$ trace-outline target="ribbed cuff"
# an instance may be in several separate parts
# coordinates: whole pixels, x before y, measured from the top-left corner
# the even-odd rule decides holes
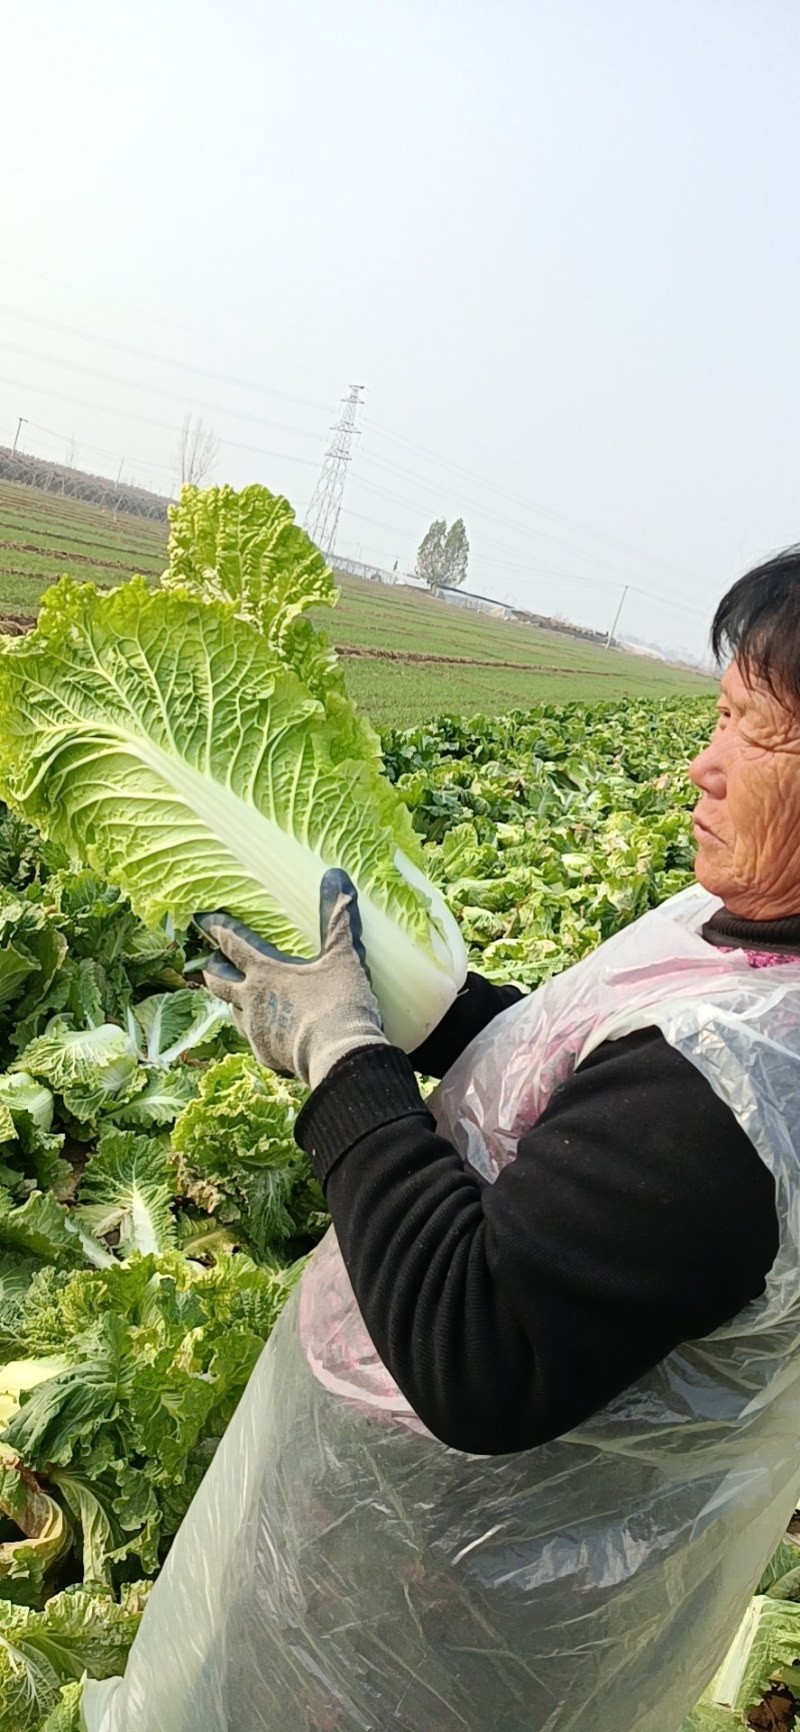
[[[440,1023],[420,1046],[409,1055],[415,1070],[421,1074],[441,1078],[475,1037],[498,1015],[525,995],[515,986],[500,986],[470,970],[463,986]]]
[[[365,1047],[350,1053],[335,1065],[305,1104],[295,1125],[295,1139],[311,1159],[317,1178],[323,1187],[333,1167],[357,1141],[388,1123],[411,1116],[427,1114],[409,1058],[398,1048],[383,1044]]]

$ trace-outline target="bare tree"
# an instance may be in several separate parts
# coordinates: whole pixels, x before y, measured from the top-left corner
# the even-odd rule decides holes
[[[213,429],[206,427],[202,417],[187,413],[182,426],[177,451],[178,478],[179,486],[190,485],[201,486],[218,461],[220,449],[219,441]]]

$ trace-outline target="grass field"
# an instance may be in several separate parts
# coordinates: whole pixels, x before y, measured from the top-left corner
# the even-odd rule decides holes
[[[711,693],[714,683],[698,674],[552,632],[465,611],[415,590],[382,588],[352,580],[342,587],[341,600],[328,629],[346,661],[348,686],[356,700],[378,721],[415,723],[442,712],[493,714],[550,700],[650,697]]]
[[[464,611],[413,589],[385,589],[367,582],[343,580],[341,601],[334,614],[321,609],[317,616],[345,658],[348,688],[378,723],[415,723],[442,712],[494,714],[548,700],[665,696],[711,692],[712,682],[697,674],[567,636]],[[155,579],[165,564],[167,527],[0,481],[0,615],[32,619],[43,590],[65,572],[109,587],[138,572]]]
[[[166,525],[111,512],[8,482],[0,482],[0,610],[7,614],[31,616],[44,589],[65,572],[110,586],[137,572],[156,577],[163,570],[166,539]]]

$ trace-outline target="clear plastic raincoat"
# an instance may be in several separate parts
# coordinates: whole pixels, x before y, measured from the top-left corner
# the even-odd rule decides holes
[[[88,1732],[539,1732],[676,1732],[723,1656],[761,1572],[795,1505],[800,1466],[800,964],[752,970],[741,952],[722,954],[698,936],[715,900],[694,888],[642,919],[494,1021],[461,1057],[431,1100],[439,1125],[471,1164],[493,1178],[559,1085],[600,1042],[655,1024],[730,1106],[775,1177],[782,1244],[764,1296],[707,1340],[686,1344],[589,1421],[554,1443],[513,1457],[475,1458],[449,1450],[425,1432],[377,1358],[361,1321],[333,1235],[321,1246],[264,1353],[154,1590],[123,1681],[87,1687]]]

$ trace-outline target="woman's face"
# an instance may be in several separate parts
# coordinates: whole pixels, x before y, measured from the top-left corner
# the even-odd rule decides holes
[[[694,870],[701,885],[722,899],[732,913],[758,921],[800,912],[800,716],[782,703],[755,677],[750,684],[735,661],[722,679],[718,723],[709,745],[693,760],[688,773],[702,792],[693,816],[698,849]]]

